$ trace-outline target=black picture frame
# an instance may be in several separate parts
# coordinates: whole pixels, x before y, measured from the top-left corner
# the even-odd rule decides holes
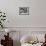
[[[29,7],[19,7],[19,15],[29,15]]]

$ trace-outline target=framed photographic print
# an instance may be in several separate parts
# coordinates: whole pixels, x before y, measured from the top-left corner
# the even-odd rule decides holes
[[[29,15],[29,7],[19,7],[19,15]]]

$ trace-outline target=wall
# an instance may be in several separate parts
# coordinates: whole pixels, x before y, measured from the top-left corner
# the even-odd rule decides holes
[[[46,0],[0,0],[0,8],[1,10],[6,12],[7,17],[8,21],[6,25],[8,27],[46,27],[46,7],[45,3],[46,5]],[[21,15],[23,16],[19,15],[19,7],[29,7],[29,12],[30,10],[29,15],[30,16],[26,15],[27,16],[23,15],[25,16]]]
[[[28,24],[30,21],[27,23],[28,20],[30,20],[29,16],[19,16],[19,7],[25,6],[24,7],[29,7],[29,6],[32,7],[30,6],[31,1],[30,0],[28,1],[28,0],[27,1],[26,0],[21,0],[20,2],[19,0],[7,0],[7,1],[6,0],[1,0],[0,5],[2,7],[0,8],[1,10],[6,12],[6,14],[8,19],[8,23],[6,24],[7,27],[25,26],[26,23]],[[24,21],[24,20],[26,20]],[[26,22],[25,22],[26,21]]]
[[[45,26],[46,28],[46,23],[45,25],[46,22],[45,21],[46,17],[45,19],[46,15],[45,11],[46,13],[46,5],[45,7],[46,2],[45,4],[46,0],[33,0],[32,3],[32,12],[33,10],[32,14],[33,12],[32,17],[32,24],[33,26],[37,26],[44,27]]]

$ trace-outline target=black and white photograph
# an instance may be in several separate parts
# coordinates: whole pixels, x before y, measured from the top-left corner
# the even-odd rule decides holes
[[[29,15],[29,7],[19,7],[19,15]]]

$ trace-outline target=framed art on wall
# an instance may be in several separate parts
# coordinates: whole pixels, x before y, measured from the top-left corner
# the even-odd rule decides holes
[[[29,15],[29,7],[19,7],[19,15]]]

